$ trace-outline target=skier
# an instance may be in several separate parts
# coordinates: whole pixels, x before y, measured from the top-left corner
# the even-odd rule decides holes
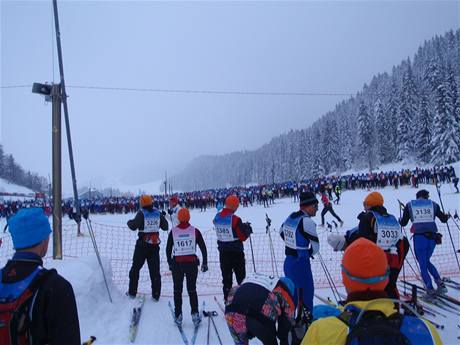
[[[203,259],[201,268],[202,272],[208,271],[207,260],[207,251],[206,246],[200,231],[189,223],[190,215],[188,208],[181,208],[177,214],[179,225],[173,228],[168,236],[166,252],[169,267],[173,277],[175,314],[175,322],[180,325],[183,319],[182,314],[182,296],[184,276],[186,279],[187,291],[189,295],[192,319],[195,326],[201,322],[201,318],[198,309],[198,300],[196,288],[199,260],[196,254],[196,245],[199,246]]]
[[[310,218],[315,216],[318,209],[318,201],[312,192],[305,192],[300,194],[300,211],[292,212],[282,225],[280,229],[280,235],[283,239],[285,243],[285,252],[286,256],[284,264],[284,274],[294,282],[296,290],[294,296],[296,304],[303,315],[306,322],[311,322],[311,316],[313,305],[314,286],[310,262],[310,258],[319,252],[319,241],[316,229],[316,223]]]
[[[386,291],[389,297],[399,299],[399,294],[396,283],[405,258],[409,249],[409,243],[406,237],[402,233],[398,220],[392,215],[388,213],[385,207],[383,206],[384,202],[383,196],[378,192],[371,192],[365,198],[363,204],[365,211],[358,214],[359,224],[357,230],[347,232],[345,236],[340,234],[332,234],[328,236],[328,243],[336,250],[343,250],[354,241],[361,237],[367,238],[376,244],[385,251],[390,269],[390,275],[388,284]]]
[[[172,223],[171,227],[174,227],[178,225],[180,223],[179,222],[177,218],[177,213],[179,210],[180,209],[179,200],[177,196],[172,196],[170,199],[169,204],[168,213],[170,217],[171,223]]]
[[[337,205],[339,204],[340,198],[342,191],[340,187],[340,186],[339,182],[335,185],[334,192],[336,196],[336,200],[334,201]]]
[[[429,274],[432,275],[437,285],[437,293],[447,293],[447,289],[440,276],[436,268],[430,261],[430,259],[434,251],[436,244],[440,244],[442,235],[438,232],[435,220],[437,216],[441,222],[446,223],[450,216],[443,213],[438,204],[429,199],[429,192],[426,190],[421,190],[416,193],[416,200],[413,200],[406,204],[400,223],[403,226],[407,226],[409,219],[412,221],[411,231],[414,235],[413,238],[415,255],[419,263],[421,275],[425,285],[428,295],[434,296],[436,292],[433,287],[432,281]]]
[[[234,214],[239,206],[239,198],[235,195],[231,195],[226,198],[224,207],[221,211],[217,213],[213,220],[214,228],[217,235],[217,241],[219,253],[220,266],[222,273],[222,278],[224,299],[226,300],[233,283],[233,271],[235,274],[237,282],[240,285],[246,276],[245,263],[245,259],[243,241],[246,241],[252,233],[252,228],[249,223],[243,223],[239,217]]]
[[[136,297],[138,287],[139,273],[146,260],[148,265],[152,291],[152,297],[154,301],[158,301],[161,293],[161,282],[160,267],[159,246],[160,242],[159,235],[159,230],[168,231],[168,223],[165,217],[165,211],[160,212],[153,206],[153,198],[149,195],[141,195],[139,202],[141,208],[137,213],[134,219],[128,221],[127,224],[130,230],[134,231],[139,230],[136,244],[133,256],[133,262],[129,274],[129,289],[127,295],[132,298]]]
[[[320,191],[321,196],[321,200],[323,204],[323,208],[321,214],[321,226],[324,227],[324,222],[325,222],[324,217],[328,211],[329,212],[330,212],[332,216],[336,218],[339,222],[341,227],[343,225],[343,221],[341,219],[334,211],[331,203],[328,198],[324,189],[324,187],[322,187]]]
[[[280,345],[288,345],[288,335],[294,323],[294,318],[295,306],[293,297],[294,291],[294,284],[290,279],[285,277],[277,278],[269,277],[265,275],[256,274],[248,277],[240,286],[232,288],[229,293],[225,309],[225,317],[231,334],[236,345],[248,344],[249,339],[256,337],[265,345],[278,345],[277,338],[280,339]]]
[[[24,344],[62,344],[81,345],[78,314],[74,293],[71,284],[57,273],[55,269],[48,270],[44,268],[42,258],[46,255],[51,229],[48,219],[41,208],[24,208],[8,220],[8,227],[11,235],[14,248],[16,252],[1,271],[0,294],[0,341],[1,345]]]
[[[389,269],[385,254],[381,248],[365,238],[360,238],[351,244],[345,251],[342,261],[342,275],[343,283],[347,291],[347,299],[343,312],[338,316],[333,316],[317,320],[311,324],[301,345],[312,345],[333,344],[337,345],[354,344],[429,344],[438,345],[443,344],[435,328],[428,322],[413,316],[407,316],[399,314],[392,300],[385,299],[386,295],[385,291],[389,278]],[[357,318],[361,311],[364,311],[359,322]]]
[[[456,193],[459,193],[458,182],[459,184],[459,178],[457,177],[453,177],[452,181],[456,190]]]

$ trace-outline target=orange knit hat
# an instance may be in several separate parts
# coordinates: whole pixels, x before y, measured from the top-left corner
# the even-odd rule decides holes
[[[364,238],[360,238],[356,240],[345,250],[342,261],[342,279],[348,293],[359,291],[365,291],[369,290],[376,291],[383,291],[387,285],[389,280],[389,269],[387,259],[384,251],[374,243]]]
[[[379,206],[383,206],[384,202],[383,196],[378,192],[372,192],[368,194],[364,200],[364,204],[368,206],[369,207]]]
[[[186,208],[182,208],[178,211],[178,215],[177,216],[180,223],[187,222],[190,220],[190,213],[188,209]]]
[[[154,201],[152,196],[148,195],[141,195],[139,202],[141,207],[146,207],[152,205],[153,205],[153,201]]]
[[[231,195],[227,197],[225,201],[225,207],[230,209],[234,211],[239,207],[239,200],[237,196],[235,195]]]

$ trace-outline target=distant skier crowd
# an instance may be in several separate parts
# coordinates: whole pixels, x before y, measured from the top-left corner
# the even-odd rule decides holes
[[[369,189],[383,188],[389,186],[396,188],[407,185],[417,188],[419,183],[432,184],[436,181],[443,183],[453,183],[457,193],[459,180],[452,166],[443,166],[430,168],[402,169],[398,171],[391,171],[375,173],[366,173],[337,176],[323,176],[319,178],[304,180],[299,182],[293,181],[244,187],[223,188],[189,192],[176,194],[181,204],[189,209],[198,209],[203,212],[211,208],[221,208],[226,197],[233,194],[238,196],[243,207],[249,207],[255,204],[267,207],[274,203],[276,199],[290,197],[297,201],[300,192],[310,191],[317,193],[327,193],[330,200],[338,201],[342,190]],[[82,199],[81,203],[82,215],[90,214],[118,214],[135,213],[139,208],[139,196],[134,197],[98,197]],[[7,218],[22,208],[29,207],[43,207],[46,215],[52,213],[52,203],[45,199],[36,199],[34,200],[0,200],[0,218],[5,217]],[[154,195],[155,205],[160,211],[168,208],[170,196]],[[73,219],[74,211],[72,199],[63,201],[62,208],[63,213]]]

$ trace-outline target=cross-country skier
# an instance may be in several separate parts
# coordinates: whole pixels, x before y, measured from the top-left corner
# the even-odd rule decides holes
[[[355,344],[420,344],[441,345],[442,341],[436,329],[427,321],[411,316],[400,315],[395,308],[393,301],[385,299],[386,295],[385,288],[388,282],[389,269],[385,253],[372,242],[364,238],[360,238],[351,244],[345,251],[342,262],[342,275],[343,283],[347,291],[347,299],[342,313],[338,316],[333,316],[320,319],[311,324],[301,345],[315,345],[332,344],[336,345]],[[356,320],[363,310],[360,321]]]
[[[430,261],[432,255],[437,243],[441,243],[441,235],[437,229],[435,218],[438,217],[441,222],[445,223],[449,220],[449,215],[444,214],[438,204],[429,199],[429,192],[426,190],[421,190],[416,193],[416,200],[413,200],[406,204],[400,223],[403,226],[407,226],[409,219],[412,221],[411,231],[414,235],[413,238],[415,255],[419,264],[422,278],[426,287],[428,295],[434,295],[436,291],[433,286],[430,274],[432,275],[437,285],[437,292],[442,293],[446,293],[447,289],[440,276],[436,268]]]
[[[159,256],[159,230],[168,231],[168,223],[165,217],[165,211],[161,212],[157,209],[153,207],[153,197],[149,195],[141,195],[139,202],[141,208],[137,213],[134,219],[128,221],[127,224],[130,230],[134,231],[138,230],[138,237],[133,256],[133,262],[129,274],[129,286],[128,295],[132,298],[136,297],[138,287],[139,273],[146,260],[149,268],[149,273],[151,280],[152,296],[155,301],[158,301],[161,293],[160,257]]]
[[[299,210],[290,214],[280,228],[280,234],[285,243],[285,252],[286,256],[284,264],[284,274],[293,281],[296,287],[295,296],[296,302],[307,320],[311,317],[313,305],[314,286],[310,262],[310,258],[319,252],[319,241],[316,230],[316,223],[310,218],[315,216],[318,209],[318,201],[312,192],[305,192],[300,195]]]
[[[321,200],[323,204],[323,208],[321,212],[321,226],[324,226],[325,222],[324,216],[325,216],[327,212],[330,212],[332,216],[336,218],[339,222],[341,226],[343,225],[343,221],[341,219],[335,212],[333,209],[332,204],[329,199],[323,187],[320,192],[321,196]]]
[[[295,306],[293,297],[294,291],[294,284],[290,279],[285,277],[277,278],[269,277],[265,275],[256,274],[250,276],[239,286],[232,288],[228,296],[225,311],[225,317],[231,334],[236,345],[247,345],[249,340],[254,337],[258,338],[264,345],[278,345],[277,338],[280,339],[280,345],[288,345],[288,335],[294,323]]]
[[[241,284],[246,275],[245,264],[245,259],[243,241],[246,241],[252,233],[252,228],[249,223],[243,223],[241,219],[234,214],[239,206],[239,198],[235,195],[231,195],[226,198],[224,207],[221,211],[217,213],[213,220],[214,228],[217,235],[217,241],[219,253],[220,266],[222,273],[222,278],[224,299],[226,300],[233,283],[233,273],[235,273],[237,283]]]
[[[172,196],[170,199],[169,204],[168,213],[170,217],[171,223],[172,223],[171,227],[175,227],[176,226],[180,223],[179,222],[177,218],[177,214],[180,208],[181,208],[179,204],[179,198],[176,196]]]
[[[392,215],[388,213],[385,207],[383,206],[384,202],[383,196],[378,192],[371,192],[365,198],[363,204],[365,211],[358,214],[359,224],[357,230],[352,231],[348,231],[346,235],[336,234],[332,234],[328,236],[328,243],[336,250],[343,250],[354,241],[361,237],[367,238],[376,244],[385,251],[390,269],[390,275],[388,284],[386,291],[389,297],[399,299],[399,294],[396,283],[406,255],[409,249],[409,243],[406,237],[402,233],[398,220]]]
[[[166,252],[169,267],[172,273],[174,289],[175,322],[181,324],[183,319],[182,314],[182,296],[184,276],[186,279],[186,284],[190,302],[192,319],[194,324],[199,325],[201,318],[198,309],[198,300],[196,288],[199,261],[196,252],[196,245],[199,246],[203,259],[201,267],[202,272],[208,271],[207,260],[207,249],[201,233],[198,229],[189,224],[190,214],[188,208],[181,208],[177,215],[179,224],[171,230],[168,236]]]

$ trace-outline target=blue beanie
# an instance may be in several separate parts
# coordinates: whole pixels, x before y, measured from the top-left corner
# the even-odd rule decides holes
[[[41,208],[26,208],[18,211],[16,215],[12,216],[8,221],[8,227],[12,237],[14,249],[18,250],[19,249],[29,248],[35,246],[48,237],[51,232],[50,224],[48,219]]]
[[[279,281],[283,283],[283,285],[287,288],[287,292],[294,298],[295,286],[291,279],[286,277],[281,277],[280,276]]]

